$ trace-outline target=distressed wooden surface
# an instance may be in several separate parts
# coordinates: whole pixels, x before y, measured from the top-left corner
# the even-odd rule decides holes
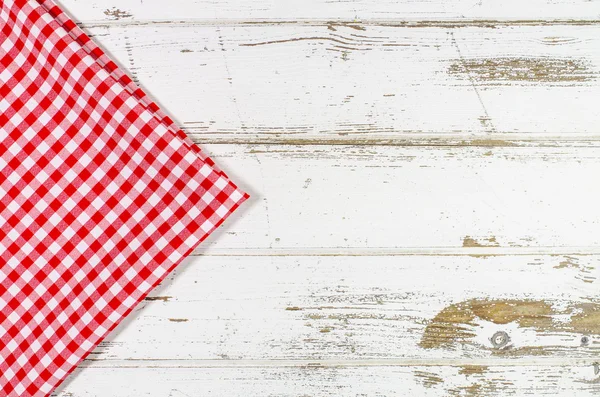
[[[90,383],[107,394],[127,397],[150,396],[178,397],[201,396],[226,396],[237,397],[258,396],[271,397],[326,396],[345,397],[368,396],[379,397],[412,395],[428,397],[451,396],[471,397],[488,396],[573,396],[573,385],[577,385],[577,396],[588,397],[597,396],[600,387],[592,365],[562,367],[538,365],[517,368],[513,367],[466,365],[464,366],[363,367],[321,368],[308,367],[194,368],[84,368],[70,384],[70,392],[59,393],[60,397],[101,395],[90,391]]]
[[[194,257],[183,264],[158,291],[154,291],[118,335],[101,346],[91,358],[96,362],[134,365],[141,360],[167,360],[197,365],[223,359],[246,363],[283,360],[334,363],[361,360],[407,365],[412,362],[468,363],[472,360],[493,364],[496,359],[505,362],[563,358],[567,360],[576,358],[591,364],[596,360],[600,349],[600,301],[597,297],[600,257],[572,255],[432,256],[412,255],[408,256],[252,257]],[[503,344],[492,337],[507,334],[511,340]]]
[[[111,21],[123,23],[129,23],[137,21],[175,21],[196,19],[222,22],[224,20],[280,20],[293,22],[299,20],[346,20],[350,21],[367,19],[404,20],[426,20],[437,21],[446,19],[461,20],[498,20],[523,21],[540,24],[551,20],[584,21],[594,21],[600,19],[600,7],[595,0],[529,0],[525,2],[518,0],[490,1],[466,0],[399,1],[393,0],[361,0],[339,1],[317,0],[266,0],[258,2],[251,0],[223,0],[219,1],[199,0],[170,0],[166,2],[157,0],[61,0],[61,4],[69,10],[73,16],[83,22],[96,21]]]
[[[557,252],[600,252],[600,186],[589,179],[600,172],[600,152],[597,147],[437,147],[282,145],[204,145],[216,160],[246,185],[253,197],[235,223],[224,228],[202,246],[198,252],[218,254],[338,254],[451,253],[478,250],[490,253]]]
[[[585,140],[598,139],[600,114],[597,110],[597,100],[600,96],[600,25],[503,26],[450,28],[441,26],[423,27],[393,27],[381,25],[342,25],[322,24],[280,25],[254,24],[239,26],[188,25],[112,26],[96,25],[87,29],[132,72],[133,76],[169,109],[176,109],[175,116],[190,136],[199,142],[278,143],[418,144],[493,140],[499,146],[513,140],[547,141],[559,137]]]
[[[64,0],[60,2],[102,46],[173,115],[186,132],[252,195],[251,200],[163,283],[93,354],[57,393],[56,397],[193,396],[489,396],[524,395],[593,396],[600,392],[600,301],[597,295],[600,259],[600,189],[594,179],[600,171],[600,78],[600,4],[597,0],[519,1],[323,1],[175,0],[167,3],[154,0]]]

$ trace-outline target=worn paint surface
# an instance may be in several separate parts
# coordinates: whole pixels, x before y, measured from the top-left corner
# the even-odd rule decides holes
[[[353,375],[372,386],[363,391],[368,394],[402,395],[404,388],[434,395],[463,395],[469,390],[500,396],[508,392],[524,395],[534,389],[561,391],[565,396],[575,389],[584,395],[597,392],[595,367],[598,345],[598,305],[592,301],[594,289],[578,289],[572,278],[578,273],[576,268],[554,268],[562,258],[549,255],[492,256],[484,259],[469,256],[331,257],[222,257],[208,255],[186,262],[161,289],[159,296],[177,296],[176,300],[149,302],[117,336],[102,346],[70,385],[73,392],[85,390],[91,376],[107,376],[112,386],[120,381],[110,371],[157,371],[152,379],[168,379],[172,386],[193,395],[217,391],[223,376],[241,377],[253,369],[259,371],[241,383],[266,381],[272,373],[280,379],[272,385],[283,389],[276,395],[294,395],[294,385],[303,381],[334,390],[337,383],[325,374],[337,373],[339,382],[352,382]],[[439,338],[432,330],[433,326],[444,327],[453,338],[429,348],[421,345]],[[511,345],[495,349],[489,338],[500,331],[509,333]],[[193,383],[194,374],[215,374],[200,383]],[[147,389],[136,384],[138,392],[156,393],[162,385]],[[592,260],[587,256],[575,255],[572,260],[585,264]],[[235,395],[235,387],[229,384],[225,395]],[[476,298],[486,294],[497,295],[496,299]],[[357,386],[334,395],[356,392]],[[184,318],[189,321],[172,323],[167,320]],[[254,386],[248,389],[260,396],[260,391]],[[552,297],[561,289],[562,300]],[[376,374],[392,371],[379,379]],[[513,298],[520,296],[534,296],[530,299]]]
[[[588,335],[600,335],[600,305],[592,303],[580,303],[537,301],[525,299],[517,300],[503,300],[475,299],[451,305],[445,308],[436,315],[427,326],[419,344],[424,348],[445,348],[473,343],[480,344],[474,339],[477,335],[476,328],[487,322],[496,325],[515,325],[518,330],[527,329],[533,330],[540,338],[545,334],[572,333],[574,338],[584,338],[582,344],[587,345]],[[532,350],[538,348],[540,354],[547,352],[537,346],[520,346],[513,344],[507,331],[499,331],[500,334],[490,335],[489,343],[478,346],[482,349],[491,350],[496,354],[527,355],[532,354]],[[495,340],[494,335],[502,339]]]
[[[472,78],[479,82],[499,82],[510,84],[526,82],[533,83],[585,82],[595,78],[586,62],[578,59],[564,58],[541,58],[504,58],[482,59],[462,59],[454,61],[449,68],[449,74],[458,75],[462,78]],[[560,43],[558,40],[552,43]]]
[[[171,109],[177,109],[177,117],[186,132],[197,142],[246,143],[389,145],[470,145],[492,147],[532,145],[561,145],[565,139],[584,145],[599,135],[593,133],[600,120],[595,104],[600,92],[600,36],[599,25],[502,26],[498,27],[397,27],[379,23],[357,25],[326,21],[316,24],[283,24],[255,23],[242,26],[183,23],[147,25],[98,25],[89,28],[113,54],[120,56],[139,82]],[[572,40],[555,40],[549,45],[549,37],[568,37]]]
[[[249,206],[231,231],[209,240],[200,253],[214,248],[221,254],[244,252],[256,254],[280,255],[293,253],[302,255],[347,254],[393,255],[430,252],[475,255],[539,252],[562,254],[583,253],[600,243],[600,206],[600,188],[587,180],[588,176],[600,171],[600,153],[596,148],[566,147],[422,147],[327,145],[204,145],[226,169],[234,169],[241,181],[262,181],[249,187],[258,199]],[[590,264],[590,280],[597,276],[596,264]],[[565,260],[558,256],[552,266]]]
[[[102,13],[108,17],[109,17],[114,20],[119,20],[125,18],[129,18],[133,15],[126,11],[121,10],[115,7],[110,8],[112,9],[107,9]]]
[[[480,241],[470,236],[465,236],[463,240],[463,247],[467,248],[472,247],[470,248],[477,247],[498,247],[499,245],[498,241],[497,240],[494,236],[482,239],[482,241]]]
[[[600,23],[597,2],[583,0],[474,2],[465,0],[336,2],[316,0],[284,4],[246,0],[205,1],[111,0],[62,0],[69,12],[166,108],[193,139],[253,195],[246,208],[173,273],[90,357],[56,396],[299,396],[344,396],[596,396],[600,391],[600,302],[597,298],[600,254],[600,188],[589,179],[600,171],[599,99],[600,93]]]
[[[594,381],[593,368],[589,366],[554,367],[550,366],[518,367],[490,367],[486,374],[460,374],[460,367],[445,366],[429,367],[417,366],[413,368],[384,366],[372,367],[327,368],[308,366],[304,368],[169,368],[86,368],[78,374],[78,379],[71,384],[72,395],[89,394],[89,385],[94,384],[101,378],[110,379],[110,384],[104,382],[103,389],[109,392],[123,393],[119,390],[135,390],[136,395],[153,396],[199,396],[213,393],[220,396],[242,397],[253,396],[281,396],[288,397],[301,395],[350,397],[361,396],[429,396],[478,397],[502,397],[507,395],[568,396],[576,390],[577,396],[590,397],[596,396],[600,388]],[[65,392],[59,396],[64,397],[71,396]]]
[[[447,21],[456,25],[466,20],[485,25],[505,24],[512,22],[534,25],[542,25],[560,21],[569,23],[584,23],[598,19],[597,5],[593,1],[579,0],[565,0],[549,2],[542,0],[530,0],[525,3],[518,0],[505,0],[501,2],[476,2],[465,0],[435,0],[424,2],[385,0],[355,0],[350,3],[321,0],[309,0],[283,5],[276,2],[266,2],[258,7],[253,0],[224,0],[217,2],[202,0],[191,2],[187,0],[170,0],[167,8],[161,0],[97,0],[91,5],[75,0],[60,1],[81,21],[96,21],[106,19],[101,11],[113,7],[129,10],[138,20],[171,21],[190,19],[208,20],[213,23],[229,21],[233,19],[245,20],[253,23],[269,21],[286,23],[320,21],[355,23],[359,21],[384,20],[391,24]]]

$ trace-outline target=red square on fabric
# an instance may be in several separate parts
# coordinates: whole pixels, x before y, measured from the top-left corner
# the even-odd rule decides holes
[[[0,396],[48,396],[77,365],[173,268],[248,198],[147,96],[91,39],[50,0],[2,0],[0,7]]]

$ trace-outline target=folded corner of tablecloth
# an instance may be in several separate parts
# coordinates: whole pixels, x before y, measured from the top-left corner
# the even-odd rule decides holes
[[[3,0],[0,6],[0,196],[0,397],[47,397],[156,285],[244,202],[250,195],[240,188],[176,126],[174,122],[51,0]]]

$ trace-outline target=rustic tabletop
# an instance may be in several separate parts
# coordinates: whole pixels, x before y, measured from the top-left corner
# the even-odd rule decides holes
[[[253,198],[165,281],[84,363],[56,395],[60,397],[301,396],[597,396],[600,391],[600,301],[598,294],[600,255],[600,124],[600,3],[596,0],[432,0],[268,1],[245,0],[62,0],[63,7],[104,47]]]

